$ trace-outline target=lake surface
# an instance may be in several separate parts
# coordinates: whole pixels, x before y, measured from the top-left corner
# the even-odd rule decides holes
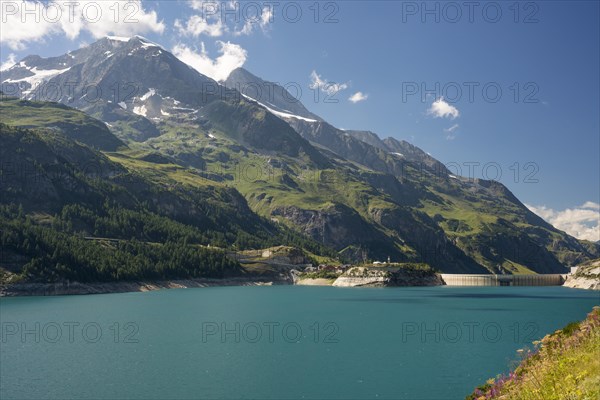
[[[273,287],[221,287],[138,293],[80,296],[0,298],[1,345],[0,360],[0,398],[113,399],[263,398],[268,399],[461,399],[485,380],[509,369],[517,358],[516,350],[574,320],[581,320],[600,301],[598,293],[558,287],[449,287],[368,289],[321,287],[277,286]]]

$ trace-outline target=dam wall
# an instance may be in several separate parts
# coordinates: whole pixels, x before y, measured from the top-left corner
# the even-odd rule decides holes
[[[507,275],[485,274],[441,274],[442,280],[449,286],[561,286],[565,281],[566,275],[558,274],[542,274],[520,275]]]

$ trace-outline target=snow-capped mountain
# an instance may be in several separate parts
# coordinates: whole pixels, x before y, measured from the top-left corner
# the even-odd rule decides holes
[[[103,122],[127,147],[120,159],[127,160],[138,152],[149,152],[143,162],[173,163],[182,168],[190,168],[208,182],[224,182],[240,191],[254,211],[286,224],[352,258],[359,258],[363,248],[380,257],[391,255],[400,259],[425,261],[442,270],[465,271],[503,271],[516,265],[526,265],[534,271],[561,271],[564,263],[572,263],[596,253],[596,249],[557,231],[532,213],[499,182],[465,179],[451,176],[442,164],[420,149],[406,142],[390,138],[382,140],[373,132],[340,130],[309,111],[281,85],[263,80],[244,70],[236,70],[223,85],[193,69],[159,45],[136,35],[131,38],[107,37],[81,49],[56,57],[29,56],[0,74],[1,91],[6,95],[27,99],[59,102],[78,109]],[[2,102],[6,122],[19,120],[36,108],[61,109],[57,104],[13,100]],[[88,143],[104,151],[119,150],[121,142],[90,141],[89,124],[75,128],[65,127],[73,140]],[[25,124],[54,129],[56,122],[43,117],[45,123]],[[161,176],[159,181],[179,186],[180,181]],[[250,176],[249,170],[240,171],[241,166],[261,172]],[[258,95],[257,87],[274,94]],[[157,168],[149,166],[153,180]]]
[[[42,58],[38,56],[28,56],[11,68],[1,72],[2,91],[7,94],[29,99],[50,100],[67,103],[76,107],[85,107],[98,101],[110,101],[115,103],[128,102],[135,97],[140,98],[151,89],[147,84],[152,81],[156,83],[165,97],[176,93],[179,97],[183,97],[194,91],[216,84],[213,80],[199,73],[181,62],[169,52],[165,51],[161,46],[139,36],[130,38],[107,37],[85,47],[58,57]],[[201,99],[192,99],[196,102]]]
[[[88,46],[58,57],[42,58],[38,56],[28,56],[11,68],[0,73],[0,87],[4,94],[34,100],[59,102],[85,111],[103,121],[118,131],[121,124],[127,122],[127,131],[140,141],[158,134],[154,124],[168,118],[196,118],[199,109],[214,99],[226,96],[221,85],[182,62],[172,54],[159,45],[139,36],[128,38],[110,36],[102,39]]]
[[[83,110],[105,122],[124,140],[125,130],[130,137],[140,141],[159,135],[156,125],[164,120],[195,121],[204,117],[202,108],[213,100],[229,98],[250,100],[288,123],[305,139],[327,147],[341,156],[387,172],[397,172],[397,165],[386,166],[377,152],[383,152],[402,161],[419,163],[445,171],[435,159],[408,143],[390,138],[382,141],[375,133],[362,131],[344,131],[334,127],[307,109],[300,100],[279,84],[264,80],[242,68],[235,69],[222,85],[185,64],[160,45],[140,36],[130,38],[109,36],[90,45],[57,57],[44,58],[37,56],[28,56],[11,68],[0,73],[1,90],[6,94],[27,99],[59,102]]]

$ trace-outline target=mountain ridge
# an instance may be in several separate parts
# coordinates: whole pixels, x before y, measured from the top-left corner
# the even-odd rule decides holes
[[[600,252],[598,245],[579,241],[557,230],[527,209],[508,189],[498,182],[452,176],[442,163],[415,146],[392,138],[382,139],[369,131],[341,131],[311,113],[300,102],[294,110],[282,103],[263,105],[260,100],[226,87],[197,72],[161,47],[138,37],[126,40],[103,39],[81,50],[88,53],[71,53],[50,59],[28,58],[2,74],[2,90],[36,71],[56,71],[60,64],[71,59],[83,61],[64,72],[75,78],[87,70],[101,86],[135,77],[138,91],[128,99],[104,97],[92,104],[84,98],[60,97],[61,102],[73,104],[88,114],[102,119],[118,139],[129,146],[108,154],[111,160],[129,170],[144,174],[148,179],[169,182],[175,175],[157,173],[169,165],[174,165],[211,182],[232,188],[248,203],[249,211],[308,237],[352,260],[392,258],[399,261],[424,261],[443,271],[512,273],[563,272],[565,266],[593,257]],[[249,83],[254,75],[239,69],[230,83]],[[69,78],[60,73],[47,81],[60,87]],[[266,85],[284,96],[284,88],[276,89],[276,84],[258,78],[257,85]],[[22,94],[26,98],[40,92]],[[146,154],[142,160],[137,154]]]

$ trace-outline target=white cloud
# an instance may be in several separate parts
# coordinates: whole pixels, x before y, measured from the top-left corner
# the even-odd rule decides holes
[[[174,26],[175,26],[181,35],[198,37],[203,34],[213,37],[218,37],[223,35],[227,28],[218,20],[212,24],[201,16],[195,15],[188,19],[187,23],[184,26],[179,20],[175,20]]]
[[[193,0],[189,1],[189,6],[193,9],[199,11],[210,13],[212,11],[217,12],[218,10],[219,5],[219,1],[211,0]]]
[[[449,140],[454,140],[456,137],[457,136],[453,133],[459,128],[459,124],[455,124],[448,128],[445,128],[444,131],[446,134],[446,139]]]
[[[534,206],[525,204],[531,211],[538,215],[558,229],[562,230],[579,239],[589,240],[594,242],[600,240],[600,204],[589,201],[576,208],[559,211],[543,206]]]
[[[344,83],[340,84],[331,82],[326,79],[321,77],[314,69],[311,73],[311,82],[309,87],[314,90],[320,90],[331,96],[335,95],[339,92],[348,88],[348,84]]]
[[[348,100],[351,102],[356,104],[356,103],[367,100],[369,96],[368,94],[365,94],[359,91],[350,96]]]
[[[70,39],[74,39],[79,35],[81,31],[87,31],[96,39],[104,37],[108,35],[127,36],[152,32],[162,34],[165,28],[164,22],[158,20],[158,16],[156,11],[146,11],[143,6],[141,0],[121,0],[104,2],[92,1],[83,1],[79,0],[78,10],[75,11],[74,15],[83,16],[80,18],[81,30],[76,30],[67,20],[63,20],[63,29]],[[99,22],[92,22],[90,19],[94,17],[93,11],[87,11],[88,18],[84,17],[86,14],[85,7],[91,3],[100,7],[101,14]]]
[[[72,40],[76,39],[82,32],[87,32],[97,39],[109,35],[130,36],[149,32],[162,33],[165,27],[164,23],[158,20],[158,14],[154,11],[146,11],[143,6],[141,0],[122,0],[104,1],[80,0],[76,2],[65,0],[53,0],[46,3],[26,0],[21,2],[2,2],[2,11],[4,20],[0,27],[0,43],[8,45],[13,50],[24,50],[29,42],[43,42],[49,37],[55,35],[63,35]]]
[[[599,203],[595,203],[590,201],[586,201],[582,206],[582,208],[592,209],[599,210],[600,210],[600,205]]]
[[[238,36],[243,35],[249,35],[253,32],[255,27],[260,27],[263,32],[267,32],[269,25],[273,20],[273,11],[271,7],[266,6],[260,11],[260,15],[256,13],[248,15],[244,24],[242,30],[233,30],[234,35]]]
[[[429,115],[433,115],[434,118],[447,118],[454,119],[460,116],[459,110],[455,107],[444,101],[443,97],[441,97],[434,101],[431,106],[426,113]]]
[[[32,10],[36,9],[41,10],[42,4],[32,1],[25,1],[21,2],[0,2],[2,17],[2,22],[0,25],[0,44],[5,44],[13,50],[24,50],[26,42],[40,41],[47,35],[56,31],[59,25],[50,23],[44,19],[40,19],[36,22],[36,15],[32,14],[22,15],[24,10]]]
[[[273,22],[274,15],[273,13],[273,9],[270,7],[264,7],[262,11],[261,20],[260,25],[261,23],[261,27],[266,27],[269,23]]]
[[[0,65],[0,71],[4,71],[7,70],[16,64],[16,55],[12,53],[10,53],[6,61]]]
[[[214,37],[230,33],[235,36],[248,35],[252,34],[256,28],[260,28],[263,32],[267,32],[270,24],[274,19],[273,9],[274,5],[270,5],[261,6],[258,2],[244,3],[237,1],[220,1],[192,0],[188,2],[188,5],[200,14],[191,16],[185,24],[178,20],[175,21],[175,27],[180,34],[198,36],[205,33]]]
[[[234,69],[243,66],[247,58],[247,51],[240,46],[229,42],[217,41],[217,45],[220,47],[219,51],[220,55],[215,60],[211,59],[206,50],[204,43],[201,43],[201,48],[199,52],[192,49],[183,44],[179,44],[174,47],[172,51],[175,56],[201,73],[217,81],[225,80]]]
[[[184,25],[179,19],[175,20],[174,25],[180,34],[186,36],[192,36],[197,37],[204,34],[213,37],[218,37],[223,35],[228,31],[228,27],[222,21],[220,15],[220,3],[215,1],[193,0],[189,2],[189,6],[196,11],[200,11],[199,15],[191,15]]]
[[[459,124],[455,124],[448,128],[445,128],[444,131],[447,132],[451,133],[458,129],[459,128]]]

